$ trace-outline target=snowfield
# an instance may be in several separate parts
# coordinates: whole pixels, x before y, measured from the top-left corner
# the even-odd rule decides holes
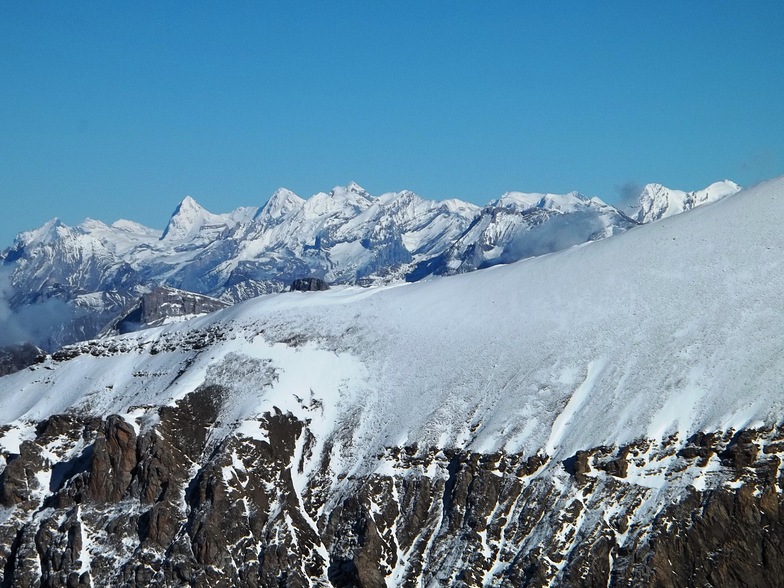
[[[697,431],[725,430],[781,420],[784,413],[784,254],[784,178],[779,178],[715,203],[602,240],[555,253],[471,273],[403,285],[372,288],[344,287],[316,293],[287,293],[262,296],[194,320],[82,345],[85,351],[73,359],[47,362],[0,379],[0,419],[13,426],[0,433],[0,444],[14,453],[30,422],[64,411],[133,415],[135,407],[171,403],[204,384],[218,384],[231,390],[232,400],[221,424],[253,437],[255,417],[276,408],[307,420],[321,447],[328,437],[340,439],[338,461],[347,473],[374,466],[372,458],[389,445],[454,446],[487,452],[499,449],[566,458],[578,449],[678,433],[681,440]]]

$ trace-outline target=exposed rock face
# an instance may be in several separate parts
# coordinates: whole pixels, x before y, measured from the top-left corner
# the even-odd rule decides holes
[[[290,287],[290,291],[323,291],[329,289],[329,286],[323,279],[312,277],[306,278],[299,278],[293,281]]]
[[[11,345],[0,347],[0,376],[12,374],[44,359],[45,354],[41,349],[29,343],[22,343],[24,344]]]
[[[107,420],[103,431],[99,433],[93,445],[91,472],[89,480],[89,495],[95,502],[116,502],[122,499],[130,485],[132,478],[132,472],[137,465],[136,446],[136,435],[134,429],[119,416],[110,416]]]
[[[39,490],[46,490],[41,485],[37,477],[37,473],[44,468],[44,461],[39,445],[29,441],[23,441],[20,445],[19,454],[9,461],[0,478],[0,504],[7,507],[22,505],[22,508],[31,507],[34,491]]]
[[[587,448],[562,464],[540,455],[485,454],[417,446],[391,447],[375,458],[375,473],[339,479],[330,475],[331,445],[316,456],[309,423],[277,411],[258,418],[258,437],[234,433],[222,421],[225,393],[215,385],[201,387],[171,407],[139,407],[136,418],[114,415],[103,420],[72,415],[56,415],[38,425],[34,439],[21,442],[19,454],[5,454],[6,466],[0,478],[0,498],[6,514],[0,523],[0,580],[3,586],[332,586],[336,587],[417,586],[775,586],[784,575],[784,502],[780,467],[784,444],[784,428],[700,434],[686,441],[642,439],[628,446]]]
[[[143,295],[119,317],[110,323],[104,330],[102,334],[122,334],[163,324],[168,320],[184,319],[195,316],[207,314],[231,306],[226,302],[207,296],[167,287],[159,287]]]

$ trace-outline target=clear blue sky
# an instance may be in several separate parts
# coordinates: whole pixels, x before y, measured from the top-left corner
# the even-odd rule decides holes
[[[745,185],[784,173],[784,2],[645,2],[103,2],[59,0],[55,2],[3,2],[0,11],[0,247],[9,246],[16,232],[36,227],[55,215],[72,225],[88,216],[109,222],[126,217],[161,229],[183,195],[190,194],[214,213],[263,203],[276,188],[283,185],[304,196],[355,180],[374,194],[408,188],[432,199],[456,197],[483,204],[509,190],[566,192],[575,189],[613,202],[620,186],[657,181],[676,188],[695,189],[726,177]]]

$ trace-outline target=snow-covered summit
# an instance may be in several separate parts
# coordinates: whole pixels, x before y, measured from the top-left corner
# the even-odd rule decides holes
[[[226,226],[223,217],[211,213],[196,202],[189,194],[184,197],[174,211],[162,235],[160,240],[182,241],[196,237],[204,227],[215,227]]]
[[[739,192],[742,188],[737,184],[729,180],[712,183],[706,189],[688,192],[668,188],[659,184],[654,183],[646,185],[639,196],[639,206],[633,217],[640,223],[646,223],[675,215],[706,203],[714,202],[732,194]]]
[[[361,212],[371,205],[373,200],[369,193],[353,182],[345,186],[336,186],[328,193],[320,192],[305,201],[303,211],[306,216],[331,216],[336,215],[341,218],[349,218]]]
[[[444,265],[435,272],[441,274],[458,273],[556,251],[580,244],[605,238],[635,226],[634,222],[616,209],[597,198],[590,198],[576,191],[564,194],[508,192],[482,209],[476,220],[446,253]]]
[[[368,199],[373,197],[365,189],[355,182],[353,180],[344,186],[337,186],[333,188],[330,194],[334,196],[338,196],[348,194],[353,194]]]
[[[270,198],[267,202],[258,212],[254,219],[262,222],[271,223],[275,223],[280,221],[302,207],[305,201],[293,192],[285,188],[279,188]]]
[[[501,198],[491,203],[491,206],[495,206],[510,209],[525,210],[537,208],[562,212],[571,212],[583,207],[588,203],[591,199],[576,191],[565,194],[539,193],[509,192],[505,193]]]
[[[68,229],[58,217],[54,217],[45,223],[39,228],[17,234],[16,244],[32,245],[38,243],[43,244],[50,243],[56,239]]]
[[[490,206],[496,206],[506,208],[518,208],[523,210],[533,208],[539,206],[546,194],[538,193],[512,192],[507,192],[498,199],[490,203]]]
[[[136,222],[124,219],[120,219],[112,223],[110,227],[129,233],[159,237],[161,232],[159,230],[150,228]]]

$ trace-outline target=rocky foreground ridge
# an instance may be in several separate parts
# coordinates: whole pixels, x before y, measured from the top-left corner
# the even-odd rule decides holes
[[[0,531],[0,579],[3,586],[364,586],[776,586],[782,576],[784,537],[781,460],[784,449],[784,427],[704,433],[689,438],[641,439],[620,447],[592,447],[556,463],[541,454],[482,452],[414,446],[388,447],[376,457],[374,474],[332,479],[329,452],[315,455],[309,422],[279,411],[258,416],[256,423],[265,440],[233,434],[218,438],[212,434],[227,394],[218,386],[198,388],[171,407],[137,407],[134,420],[115,415],[103,419],[58,414],[36,424],[34,438],[21,443],[18,455],[5,454],[6,466],[0,478],[0,503],[4,507]],[[308,463],[316,464],[303,480]]]

